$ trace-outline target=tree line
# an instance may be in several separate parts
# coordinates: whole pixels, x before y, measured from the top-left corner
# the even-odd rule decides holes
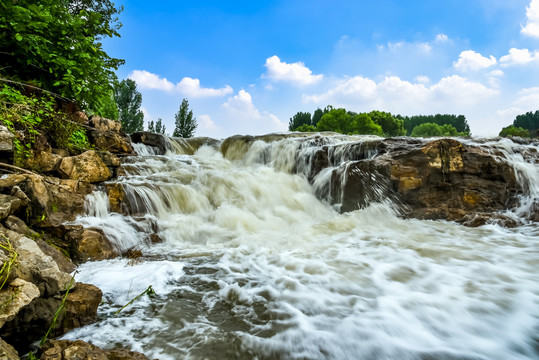
[[[538,110],[534,112],[526,112],[525,114],[517,115],[515,119],[512,124],[502,129],[499,136],[506,137],[518,136],[521,137],[539,137],[539,110]]]
[[[390,137],[397,136],[414,136],[418,137],[441,136],[469,136],[471,131],[464,115],[450,115],[446,114],[406,116],[394,115],[388,112],[378,111],[373,111],[366,113],[358,113],[341,108],[336,109],[329,105],[323,109],[317,108],[312,115],[308,112],[298,112],[289,120],[289,131],[313,132],[318,131],[331,131],[346,134],[367,134]]]

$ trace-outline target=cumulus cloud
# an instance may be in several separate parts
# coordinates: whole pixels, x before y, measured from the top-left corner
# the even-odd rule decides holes
[[[219,128],[212,120],[210,116],[205,114],[203,115],[199,115],[198,118],[198,123],[201,129],[212,132],[218,130]]]
[[[457,75],[441,78],[438,83],[428,86],[424,83],[418,82],[414,83],[403,80],[396,76],[388,76],[378,83],[368,78],[358,76],[337,81],[334,87],[322,94],[304,95],[302,99],[306,102],[323,103],[356,104],[374,106],[386,108],[397,105],[421,109],[428,105],[435,103],[447,105],[472,105],[481,100],[487,99],[499,94],[498,90],[489,88],[482,84]]]
[[[160,76],[144,70],[135,70],[129,74],[128,77],[136,82],[138,87],[142,89],[154,89],[169,92],[178,92],[186,96],[195,98],[198,97],[214,97],[223,96],[232,93],[233,89],[228,85],[218,89],[212,88],[205,88],[201,87],[199,79],[195,79],[188,77],[184,77],[179,83],[174,84],[167,79]]]
[[[445,42],[449,40],[448,36],[442,33],[441,34],[437,34],[435,40],[437,42]]]
[[[532,0],[530,4],[526,9],[527,22],[525,26],[521,29],[521,33],[528,36],[533,37],[539,38],[539,0]]]
[[[267,68],[267,76],[270,80],[289,82],[298,85],[308,85],[316,83],[323,78],[323,74],[313,75],[311,70],[301,62],[290,63],[282,62],[278,56],[275,55],[266,59],[265,67]]]
[[[501,66],[505,67],[519,65],[524,65],[528,64],[532,62],[539,62],[539,51],[530,52],[529,49],[523,49],[511,48],[508,55],[503,56],[500,58],[500,62]]]
[[[460,53],[458,61],[453,64],[456,69],[462,72],[471,71],[475,71],[493,66],[498,62],[495,57],[491,55],[489,58],[485,57],[478,53],[472,50],[467,50]]]
[[[273,114],[266,112],[260,112],[253,103],[251,94],[244,90],[240,90],[237,95],[229,98],[222,106],[224,112],[224,116],[228,118],[239,129],[247,133],[253,134],[258,133],[260,134],[269,132],[280,131],[284,131],[287,129],[287,125],[279,120],[278,117]]]

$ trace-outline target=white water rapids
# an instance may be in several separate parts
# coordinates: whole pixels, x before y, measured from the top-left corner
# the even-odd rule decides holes
[[[270,142],[255,141],[249,149],[229,149],[226,159],[218,149],[203,146],[192,155],[183,155],[181,145],[164,155],[155,155],[151,148],[137,144],[138,157],[123,165],[126,175],[118,178],[132,202],[131,216],[110,212],[105,192],[96,192],[88,200],[88,215],[77,220],[81,225],[101,227],[121,251],[136,246],[145,256],[136,260],[120,259],[85,263],[79,268],[75,280],[94,284],[103,290],[104,300],[96,323],[68,333],[64,338],[85,340],[105,348],[120,346],[145,353],[149,358],[170,359],[474,359],[539,359],[539,228],[534,222],[511,229],[492,224],[471,229],[451,222],[401,219],[391,201],[373,203],[364,209],[342,214],[315,196],[316,191],[299,168],[297,174],[290,174],[301,143],[296,138]],[[512,161],[522,168],[519,181],[526,182],[528,202],[539,194],[538,165],[519,158],[510,142],[496,145],[515,157]],[[156,292],[153,298],[144,296],[114,317],[113,313],[151,285]],[[148,236],[156,230],[163,243],[151,244]],[[334,137],[325,142],[358,141],[358,138]],[[313,184],[323,188],[322,172]]]

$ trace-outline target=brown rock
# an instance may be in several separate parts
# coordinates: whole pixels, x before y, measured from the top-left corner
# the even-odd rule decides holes
[[[8,128],[2,125],[0,125],[0,152],[12,153],[13,151],[13,140],[15,136],[12,132],[8,130]]]
[[[102,298],[102,291],[94,285],[82,283],[78,283],[74,290],[69,292],[65,302],[65,314],[61,322],[60,321],[61,327],[57,329],[58,333],[62,334],[68,331],[94,322],[97,317],[97,310]]]
[[[30,282],[18,278],[13,281],[5,288],[0,291],[0,304],[3,304],[0,314],[0,328],[7,322],[12,320],[19,313],[21,309],[25,307],[29,304],[36,298],[40,296],[40,292],[37,286]]]
[[[131,134],[131,140],[135,143],[140,143],[157,148],[158,149],[158,153],[162,155],[166,153],[168,147],[167,143],[167,139],[165,135],[143,131],[142,132],[138,132]]]
[[[63,158],[58,169],[60,175],[64,178],[76,180],[86,181],[91,183],[104,181],[110,178],[111,174],[108,168],[95,151],[91,150],[83,153],[77,156]]]
[[[69,151],[68,151],[64,149],[53,148],[52,151],[52,153],[60,156],[61,157],[69,157],[70,155]]]
[[[104,118],[101,117],[96,115],[92,115],[90,119],[89,124],[92,128],[93,127],[98,130],[108,132],[106,131],[111,131],[119,133],[121,129],[121,122]]]
[[[24,235],[33,239],[38,238],[39,234],[31,229],[20,219],[14,216],[10,215],[6,219],[4,223],[7,228],[14,231]]]
[[[22,202],[19,198],[9,195],[0,194],[0,219],[3,219],[15,213],[22,206]]]
[[[95,145],[97,149],[114,153],[125,154],[132,154],[134,153],[130,138],[126,136],[121,136],[118,132],[108,131],[94,130],[89,132],[89,139],[91,143]]]
[[[150,360],[141,353],[129,351],[124,349],[108,350],[103,350],[93,345],[80,340],[75,341],[63,340],[49,340],[42,348],[41,360]]]
[[[20,358],[17,351],[10,345],[1,339],[0,340],[0,359],[3,360],[19,360]]]
[[[75,230],[69,231],[64,238],[70,243],[70,250],[72,259],[77,262],[84,262],[90,260],[97,260],[110,259],[120,255],[106,238],[102,230],[98,229],[84,229],[80,230]]]
[[[80,124],[84,125],[88,123],[88,116],[82,111],[77,111],[71,114],[71,120]]]

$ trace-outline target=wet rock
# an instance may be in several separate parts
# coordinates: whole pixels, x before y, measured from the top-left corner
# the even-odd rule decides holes
[[[110,178],[112,174],[108,168],[95,151],[91,150],[83,153],[77,156],[63,158],[58,169],[60,175],[64,178],[75,180],[86,181],[91,183],[104,181]]]
[[[149,237],[151,243],[154,244],[158,243],[162,243],[163,241],[159,235],[155,233],[151,233]]]
[[[17,351],[10,345],[1,339],[0,340],[0,359],[3,360],[19,360],[20,358]]]
[[[102,298],[102,291],[94,285],[82,283],[77,283],[75,289],[69,292],[65,302],[65,312],[59,322],[60,326],[55,331],[56,334],[63,334],[70,330],[93,323],[97,317],[97,310]]]
[[[88,229],[74,230],[70,231],[65,235],[65,239],[70,243],[70,251],[72,259],[77,262],[84,262],[90,260],[94,261],[97,260],[109,259],[117,257],[120,255],[106,238],[102,230],[93,228],[94,229]]]
[[[167,139],[165,135],[144,131],[138,132],[131,134],[131,139],[133,143],[141,143],[145,145],[154,147],[158,149],[158,153],[161,155],[165,154],[167,150]]]
[[[2,308],[0,312],[0,328],[7,322],[13,320],[18,313],[35,299],[40,296],[40,292],[37,286],[30,282],[17,278],[0,291],[0,304],[2,304]]]
[[[3,219],[15,213],[22,205],[22,201],[18,198],[10,195],[0,194],[0,219]]]
[[[126,136],[121,136],[119,133],[110,131],[93,130],[88,133],[89,139],[91,143],[95,145],[96,148],[100,150],[107,151],[124,155],[129,155],[134,153],[130,138]]]
[[[61,180],[56,178],[24,174],[26,175],[11,175],[0,179],[0,192],[9,192],[13,193],[15,189],[21,190],[16,192],[18,198],[24,198],[29,202],[25,217],[29,225],[33,227],[46,228],[57,227],[68,221],[73,221],[77,215],[84,212],[84,204],[85,196],[93,190],[93,186],[87,182],[67,179]]]
[[[346,162],[333,172],[330,201],[341,204],[341,211],[351,211],[365,206],[372,201],[377,201],[389,197],[402,203],[405,216],[423,219],[443,219],[470,224],[470,214],[491,213],[508,208],[515,200],[515,195],[522,192],[516,180],[513,167],[499,159],[504,157],[501,153],[493,154],[478,146],[469,145],[454,139],[440,139],[428,141],[404,138],[384,139],[377,145],[379,149],[373,157],[356,162]]]
[[[98,154],[103,162],[109,167],[119,167],[121,164],[119,157],[107,151],[103,151],[98,153]]]
[[[49,340],[42,348],[41,360],[148,360],[148,358],[141,353],[129,351],[124,349],[108,350],[103,350],[89,343],[79,340],[75,341],[63,340]]]
[[[9,215],[4,222],[4,225],[9,229],[25,236],[29,237],[33,239],[37,238],[39,235],[38,233],[28,227],[25,222],[15,216]]]
[[[108,132],[106,131],[111,131],[115,132],[120,133],[121,127],[121,123],[118,121],[107,119],[96,115],[92,115],[94,116],[91,116],[89,122],[89,126],[93,127],[98,130]]]
[[[129,249],[123,253],[123,257],[124,256],[129,259],[137,259],[142,257],[143,255],[142,251],[138,249]]]
[[[106,190],[109,201],[110,209],[113,212],[124,214],[130,214],[130,209],[129,204],[127,200],[127,196],[125,192],[122,184],[116,183],[106,184]]]

